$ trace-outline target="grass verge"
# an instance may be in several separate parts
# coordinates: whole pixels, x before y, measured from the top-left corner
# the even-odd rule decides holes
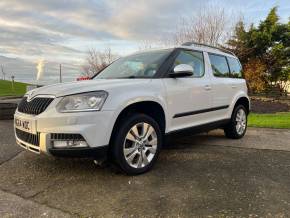
[[[277,128],[290,129],[290,112],[285,112],[283,113],[265,114],[261,114],[251,113],[248,118],[248,126],[255,127],[273,128]]]
[[[14,82],[14,90],[12,87],[12,82],[10,81],[4,80],[0,80],[0,96],[22,96],[24,95],[26,91],[26,86],[29,84],[18,82]]]

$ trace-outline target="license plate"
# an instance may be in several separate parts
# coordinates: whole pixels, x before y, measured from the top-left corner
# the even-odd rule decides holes
[[[15,126],[16,128],[21,130],[27,132],[31,133],[32,131],[32,122],[29,120],[17,118],[15,116]]]

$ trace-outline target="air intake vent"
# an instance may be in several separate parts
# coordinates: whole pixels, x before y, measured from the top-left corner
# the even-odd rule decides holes
[[[69,134],[55,133],[51,133],[51,139],[54,140],[58,140],[65,141],[70,140],[81,141],[85,141],[82,135],[78,134]]]
[[[18,106],[18,111],[26,114],[37,115],[41,113],[46,110],[46,109],[53,100],[55,98],[45,98],[43,97],[39,98],[37,97],[32,100],[29,102],[27,101],[27,97],[24,97],[21,101]]]
[[[35,146],[39,146],[40,135],[38,132],[35,136],[35,134],[28,133],[18,129],[16,129],[16,134],[19,139],[25,142]]]

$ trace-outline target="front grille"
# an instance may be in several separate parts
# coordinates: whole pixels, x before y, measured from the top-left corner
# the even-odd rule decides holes
[[[55,140],[66,141],[70,140],[77,141],[85,141],[82,135],[78,134],[71,134],[55,133],[51,133],[51,140]]]
[[[23,141],[30,144],[35,146],[39,146],[40,134],[41,133],[34,134],[28,133],[18,129],[15,129],[17,138],[18,138]]]
[[[29,102],[27,101],[27,97],[24,97],[21,101],[18,106],[18,111],[26,114],[37,115],[41,113],[46,110],[46,109],[53,100],[53,98],[44,98],[46,97],[37,98],[37,97],[32,100]]]

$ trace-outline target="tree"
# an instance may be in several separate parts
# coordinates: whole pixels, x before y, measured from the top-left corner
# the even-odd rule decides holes
[[[244,66],[248,64],[252,59],[259,59],[260,63],[266,66],[264,73],[268,75],[267,79],[268,85],[275,85],[273,86],[284,84],[286,79],[288,80],[290,71],[289,68],[290,58],[290,22],[283,24],[279,23],[279,18],[277,14],[277,7],[273,7],[270,11],[265,20],[260,22],[260,24],[256,27],[252,24],[247,31],[242,21],[238,22],[236,26],[233,37],[227,42],[228,47],[238,56]],[[256,69],[253,64],[248,65],[248,71],[250,66],[254,67],[253,71]]]
[[[179,45],[185,42],[192,41],[200,43],[209,44],[209,45],[218,46],[228,40],[230,33],[231,24],[229,15],[227,15],[224,9],[217,6],[210,6],[199,11],[195,14],[191,16],[181,18],[178,26],[175,32],[169,39],[169,44]]]
[[[249,55],[251,55],[253,51],[253,48],[249,46],[249,36],[246,30],[245,29],[245,25],[243,21],[241,19],[236,25],[235,27],[233,36],[229,39],[227,43],[228,49],[232,50],[238,57],[239,59],[242,63],[246,63],[248,61]]]
[[[265,72],[266,72],[266,66],[261,60],[256,58],[257,59],[252,59],[244,65],[244,76],[247,81],[248,81],[248,85],[250,92],[255,93],[264,91],[267,87],[268,83],[267,82],[267,76]]]
[[[82,75],[90,77],[97,74],[99,72],[111,63],[118,58],[118,55],[112,53],[111,48],[106,48],[106,49],[102,51],[98,51],[97,49],[93,48],[92,48],[88,50],[86,59],[86,63],[82,66],[82,71],[83,69]]]
[[[289,48],[290,44],[289,43],[290,31],[289,24],[279,24],[279,18],[277,14],[277,7],[273,7],[270,11],[266,19],[261,22],[252,38],[254,43],[256,44],[256,50],[255,54],[260,57],[263,58],[265,63],[267,67],[267,70],[270,76],[269,78],[271,83],[274,83],[275,85],[279,84],[282,78],[285,73],[285,67],[289,66]]]
[[[148,50],[153,48],[154,46],[154,42],[149,40],[143,40],[141,41],[140,41],[139,45],[138,50],[142,51],[143,50]]]

